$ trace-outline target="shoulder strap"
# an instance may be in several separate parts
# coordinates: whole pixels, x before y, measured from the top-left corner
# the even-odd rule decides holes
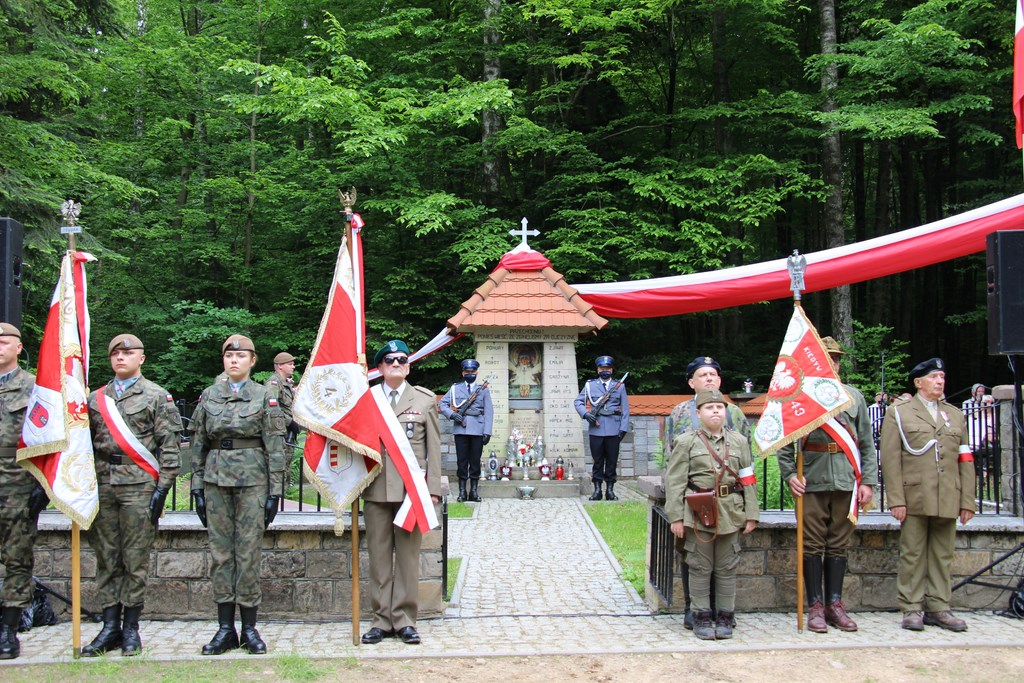
[[[699,428],[695,430],[698,435],[707,448],[712,457],[728,472],[733,476],[736,482],[740,482],[740,477],[717,453],[704,433]],[[729,448],[728,437],[724,441],[724,452],[726,461],[729,455]]]

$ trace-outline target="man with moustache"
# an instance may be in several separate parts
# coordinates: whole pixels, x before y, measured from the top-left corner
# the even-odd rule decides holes
[[[964,416],[960,410],[944,400],[946,363],[940,358],[931,358],[916,365],[908,374],[916,390],[914,397],[897,400],[888,410],[882,428],[882,468],[890,514],[901,524],[897,586],[899,607],[903,613],[901,628],[920,632],[926,624],[952,631],[967,631],[967,623],[950,612],[951,589],[950,569],[953,559],[957,518],[964,525],[974,517],[976,475]]]

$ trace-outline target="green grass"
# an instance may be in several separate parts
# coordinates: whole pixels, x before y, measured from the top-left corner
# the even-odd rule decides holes
[[[467,503],[451,502],[448,505],[448,514],[449,518],[472,518],[475,508]]]
[[[643,597],[646,573],[646,555],[648,524],[648,506],[646,501],[631,501],[613,504],[589,505],[584,506],[589,515],[622,568],[623,576]]]
[[[455,587],[463,558],[457,558],[449,557],[447,561],[447,586],[448,594],[443,597],[447,600],[450,599],[452,592]]]

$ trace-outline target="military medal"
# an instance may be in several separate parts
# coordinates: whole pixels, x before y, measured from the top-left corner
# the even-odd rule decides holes
[[[945,423],[945,425],[948,429],[950,427],[950,423],[948,415],[946,411],[940,410],[939,412],[941,416]]]

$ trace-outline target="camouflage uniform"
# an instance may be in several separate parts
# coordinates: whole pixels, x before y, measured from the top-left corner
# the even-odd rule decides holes
[[[275,372],[264,382],[264,386],[268,391],[271,397],[277,400],[279,408],[286,418],[286,425],[291,425],[293,415],[292,409],[294,390],[294,385],[292,377],[282,378],[279,373]]]
[[[0,557],[7,571],[0,594],[3,606],[23,609],[29,606],[32,595],[33,547],[36,534],[36,523],[29,515],[29,496],[36,485],[36,478],[16,462],[16,450],[30,394],[35,384],[35,376],[17,367],[4,385],[0,386]]]
[[[157,530],[150,517],[149,506],[154,487],[173,488],[179,469],[179,434],[182,430],[181,417],[172,397],[164,388],[140,376],[137,381],[117,397],[113,382],[89,395],[88,404],[99,496],[99,511],[86,536],[96,555],[97,567],[96,582],[98,602],[103,609],[120,603],[127,608],[143,604],[152,547]],[[120,448],[99,409],[97,395],[101,392],[111,399],[133,434],[160,461],[158,482]]]
[[[694,431],[699,424],[694,397],[677,405],[666,419],[663,446],[665,460],[668,461],[672,453],[673,443],[677,437],[687,432]],[[726,428],[739,432],[749,443],[750,427],[745,415],[739,407],[732,403],[726,403]]]
[[[281,495],[284,470],[284,438],[286,418],[266,389],[251,381],[244,382],[235,394],[227,381],[216,383],[204,390],[193,418],[195,457],[193,468],[192,490],[205,490],[211,560],[211,578],[215,603],[237,604],[243,607],[254,607],[260,604],[262,596],[259,578],[261,543],[265,528],[264,506],[270,495]]]

